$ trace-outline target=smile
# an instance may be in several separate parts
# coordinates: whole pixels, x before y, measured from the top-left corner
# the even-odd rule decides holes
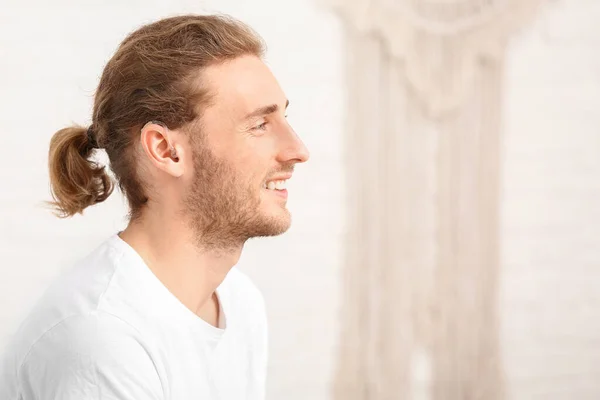
[[[264,189],[273,190],[277,190],[281,191],[286,189],[287,185],[287,180],[275,180],[271,181],[267,181],[263,187]]]

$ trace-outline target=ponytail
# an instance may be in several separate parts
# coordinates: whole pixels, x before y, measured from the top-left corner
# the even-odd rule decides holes
[[[69,217],[82,212],[87,207],[101,202],[107,199],[113,190],[114,186],[104,167],[91,160],[92,151],[97,147],[92,138],[88,136],[86,128],[77,126],[62,129],[55,133],[50,142],[49,159],[49,174],[53,201],[49,204],[55,209],[57,216],[62,218]]]

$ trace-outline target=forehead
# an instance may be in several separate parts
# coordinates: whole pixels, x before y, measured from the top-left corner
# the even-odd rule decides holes
[[[228,112],[239,113],[245,115],[259,107],[272,104],[284,105],[286,98],[278,82],[270,70],[263,61],[254,56],[244,56],[221,64],[208,67],[202,74],[203,80],[208,86],[210,92],[214,95],[212,103],[214,107]]]

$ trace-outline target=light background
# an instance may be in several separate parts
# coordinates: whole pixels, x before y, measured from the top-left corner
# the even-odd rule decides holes
[[[338,317],[345,209],[344,176],[343,116],[344,102],[341,23],[336,17],[318,8],[314,0],[139,1],[3,0],[0,5],[0,125],[3,150],[0,159],[0,350],[52,278],[124,225],[125,205],[118,195],[70,220],[58,220],[41,203],[49,199],[47,153],[50,137],[56,130],[73,123],[88,124],[94,90],[103,66],[125,35],[141,24],[165,16],[190,12],[218,11],[228,13],[252,25],[269,43],[268,61],[290,99],[290,120],[313,154],[309,163],[298,167],[290,186],[290,206],[295,220],[292,228],[285,236],[248,242],[239,267],[251,276],[266,296],[270,322],[271,352],[268,399],[329,399],[338,330]],[[600,399],[600,24],[600,3],[596,0],[549,1],[533,23],[512,41],[506,72],[502,229],[502,345],[511,399]]]

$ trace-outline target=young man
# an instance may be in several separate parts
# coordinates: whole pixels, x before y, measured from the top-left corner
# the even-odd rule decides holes
[[[247,238],[282,234],[290,225],[285,182],[291,178],[294,165],[308,160],[308,151],[286,120],[287,98],[262,60],[263,42],[251,29],[239,22],[224,16],[183,16],[164,19],[140,28],[127,37],[106,66],[97,89],[91,127],[68,127],[57,132],[50,143],[49,166],[55,206],[62,216],[70,216],[106,199],[114,187],[104,168],[91,160],[96,148],[107,151],[110,166],[130,206],[130,222],[125,230],[113,236],[52,285],[17,333],[0,365],[0,400],[72,400],[113,399],[118,400],[263,399],[267,354],[265,309],[261,295],[249,280],[234,268]]]

